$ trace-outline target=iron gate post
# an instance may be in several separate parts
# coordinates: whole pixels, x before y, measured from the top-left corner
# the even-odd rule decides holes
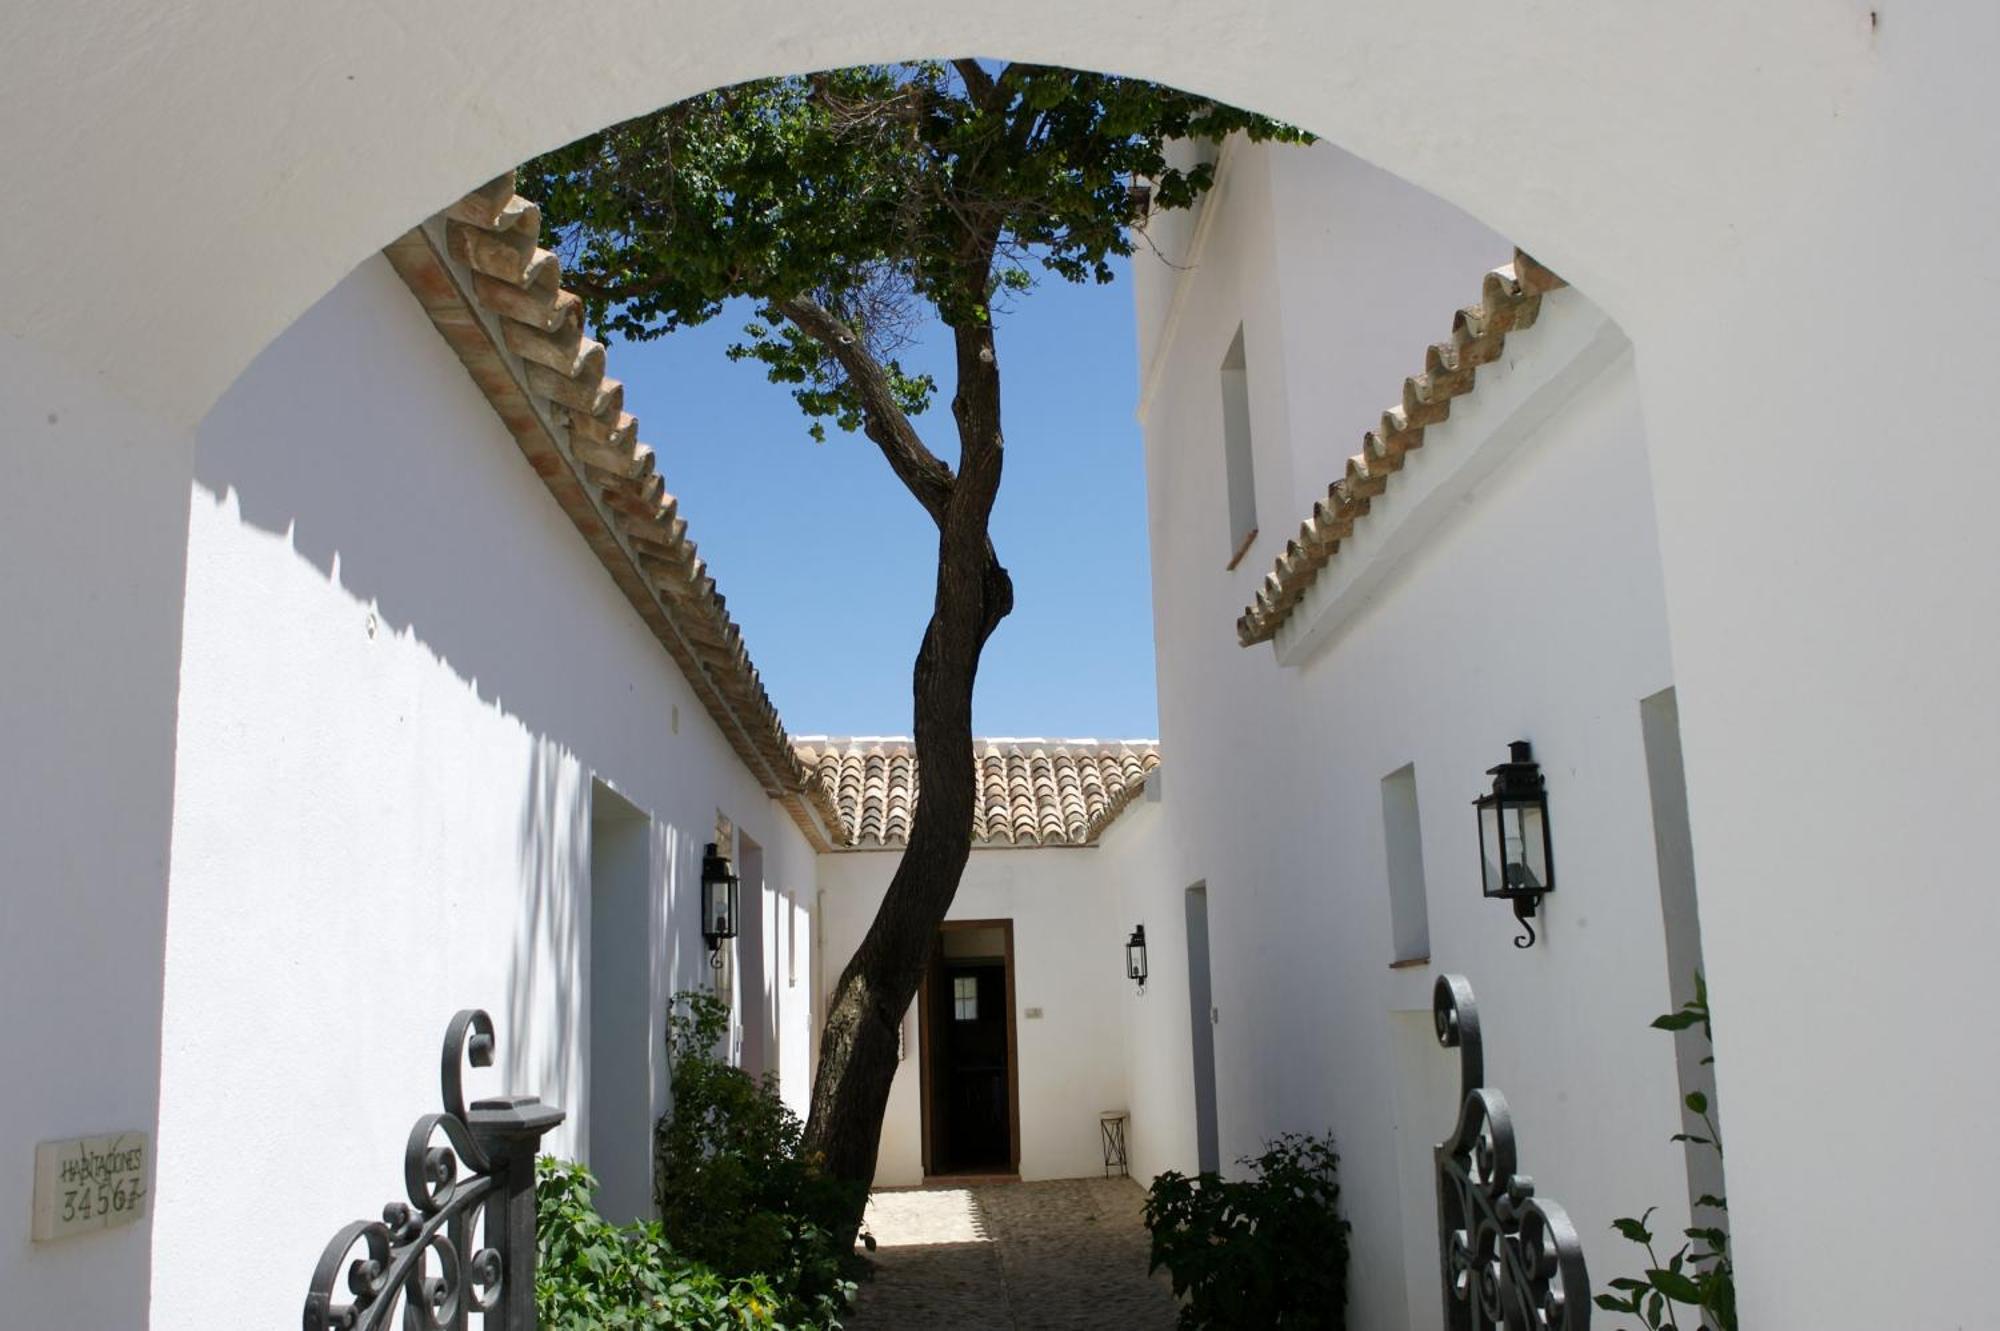
[[[464,1104],[464,1068],[491,1066],[495,1031],[486,1012],[469,1008],[456,1014],[448,1026],[440,1060],[441,1110],[418,1117],[405,1143],[403,1176],[407,1200],[386,1204],[380,1221],[356,1221],[342,1228],[324,1248],[310,1281],[303,1312],[303,1331],[386,1331],[394,1325],[427,1331],[467,1331],[475,1313],[482,1331],[537,1331],[535,1291],[537,1255],[536,1164],[542,1138],[566,1118],[564,1111],[530,1096],[503,1096]]]
[[[488,1204],[487,1226],[499,1230],[497,1246],[502,1255],[501,1304],[487,1331],[535,1331],[537,1324],[535,1285],[537,1254],[536,1163],[542,1138],[565,1119],[564,1111],[530,1096],[508,1096],[474,1102],[467,1117],[474,1138],[489,1159],[498,1192]]]

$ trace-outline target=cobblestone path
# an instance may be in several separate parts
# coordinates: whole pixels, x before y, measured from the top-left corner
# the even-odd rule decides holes
[[[1011,1331],[1016,1328],[1131,1328],[1135,1331],[1171,1331],[1177,1308],[1164,1274],[1147,1275],[1148,1237],[1141,1220],[1143,1193],[1136,1183],[1122,1177],[878,1192],[871,1198],[866,1225],[878,1241],[875,1279],[862,1283],[848,1331]]]

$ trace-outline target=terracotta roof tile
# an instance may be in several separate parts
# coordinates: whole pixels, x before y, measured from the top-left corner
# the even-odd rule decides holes
[[[1517,249],[1514,264],[1485,275],[1480,302],[1456,312],[1449,341],[1431,345],[1422,374],[1404,380],[1400,402],[1383,413],[1378,429],[1365,433],[1360,452],[1348,459],[1343,476],[1333,482],[1265,577],[1256,598],[1237,621],[1238,640],[1245,647],[1274,638],[1318,576],[1369,509],[1371,500],[1385,492],[1406,453],[1422,445],[1426,427],[1448,419],[1452,400],[1474,391],[1477,368],[1500,358],[1509,333],[1530,328],[1538,316],[1542,294],[1565,285],[1564,280]]]
[[[1153,741],[975,739],[974,843],[987,846],[1082,846],[1094,844],[1106,827],[1143,791],[1146,776],[1160,765],[1159,748]],[[920,786],[912,742],[905,738],[855,739],[809,738],[797,742],[796,753],[839,814],[844,845],[855,850],[897,847],[906,844]]]
[[[584,335],[581,298],[563,289],[558,257],[542,245],[539,206],[515,194],[510,173],[468,196],[384,248],[385,254],[418,298],[553,494],[674,660],[739,756],[819,849],[843,839],[843,825],[827,788],[801,764],[725,604],[659,474],[655,453],[638,439],[638,422],[624,411],[623,385],[606,374],[606,347]]]

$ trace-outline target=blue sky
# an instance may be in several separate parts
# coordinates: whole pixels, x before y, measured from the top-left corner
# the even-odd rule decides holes
[[[723,356],[747,316],[747,306],[699,328],[612,349],[610,371],[627,383],[627,402],[724,596],[787,726],[795,734],[907,734],[911,726],[910,671],[934,593],[935,530],[868,440],[829,427],[827,443],[815,444],[787,389],[767,382],[761,366]],[[1001,316],[998,329],[1008,461],[992,525],[996,548],[1015,579],[1016,607],[986,647],[975,699],[975,728],[981,735],[1154,737],[1157,729],[1142,442],[1133,414],[1137,383],[1131,288],[1120,265],[1120,280],[1107,286],[1073,286],[1049,275]],[[931,370],[941,389],[918,427],[939,454],[954,458],[949,340],[937,329],[902,355],[907,368]]]

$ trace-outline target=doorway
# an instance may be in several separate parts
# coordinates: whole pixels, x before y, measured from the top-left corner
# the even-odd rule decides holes
[[[737,833],[737,867],[739,879],[738,937],[735,943],[738,991],[737,998],[739,1051],[738,1066],[755,1077],[761,1077],[773,1066],[769,1056],[771,991],[769,979],[764,854],[762,847],[739,829]]]
[[[1011,920],[947,921],[941,925],[918,997],[923,1161],[926,1176],[1018,1173],[1019,1164],[1018,1061],[1014,1008],[1013,933]]]
[[[1199,1172],[1220,1172],[1220,1159],[1214,1048],[1214,1012],[1211,983],[1207,893],[1205,883],[1188,888],[1185,897],[1191,1036],[1197,1143],[1197,1165]]]
[[[650,819],[600,780],[593,780],[591,794],[590,888],[586,1145],[588,1160],[599,1181],[595,1204],[602,1215],[620,1225],[652,1216],[651,1170],[653,1049],[650,940],[652,917]]]

